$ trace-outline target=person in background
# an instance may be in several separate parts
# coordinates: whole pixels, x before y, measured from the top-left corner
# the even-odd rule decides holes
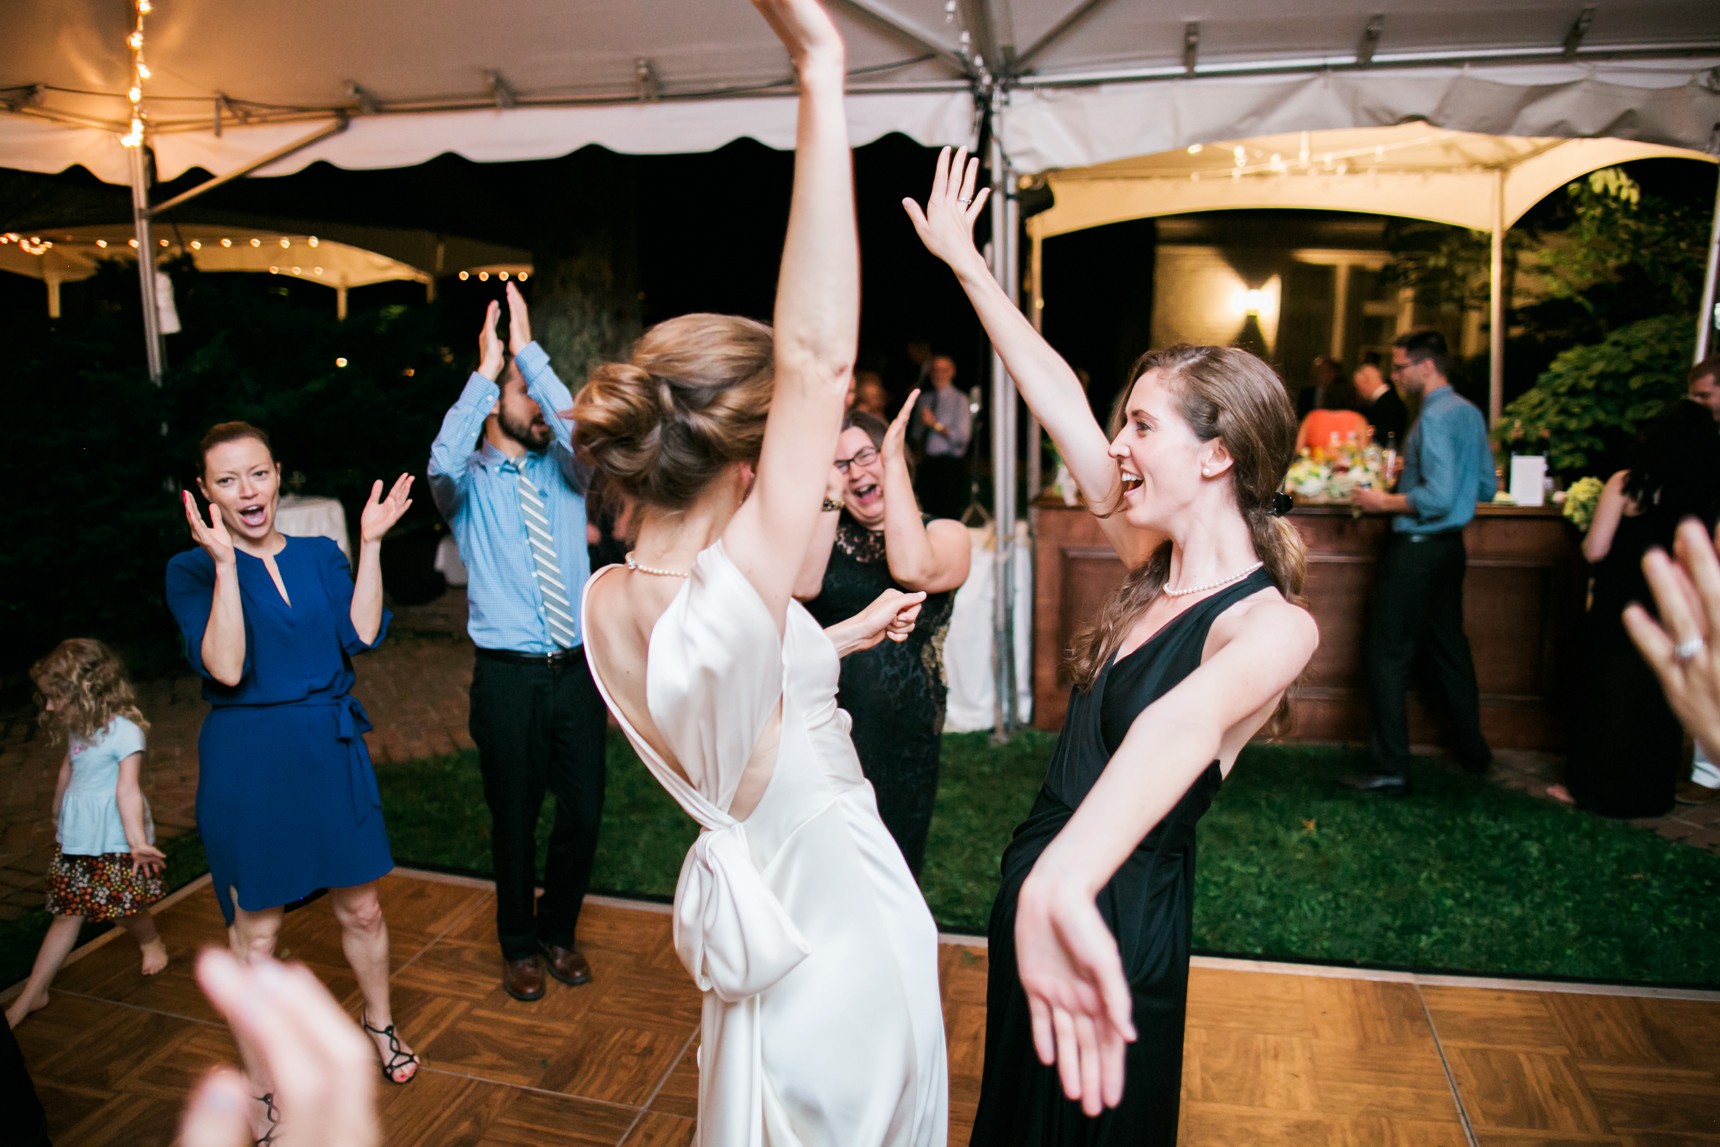
[[[1660,816],[1671,810],[1682,773],[1682,734],[1652,669],[1634,649],[1621,617],[1627,603],[1649,601],[1642,560],[1649,549],[1672,544],[1679,521],[1692,516],[1711,529],[1720,518],[1720,435],[1707,408],[1692,402],[1681,402],[1656,425],[1630,469],[1615,472],[1604,487],[1582,550],[1594,567],[1593,596],[1585,627],[1585,656],[1565,783],[1548,788],[1551,797],[1614,818]]]
[[[264,431],[240,421],[213,426],[201,441],[199,488],[210,505],[206,523],[189,488],[182,497],[195,547],[168,562],[164,595],[183,637],[187,660],[205,678],[201,695],[211,706],[200,733],[196,819],[233,949],[243,960],[267,957],[275,950],[285,907],[326,888],[341,932],[341,943],[364,1001],[362,1019],[388,1082],[402,1085],[415,1079],[420,1060],[400,1038],[391,1015],[389,937],[379,895],[379,882],[393,867],[375,774],[363,736],[373,726],[353,695],[352,658],[381,644],[388,628],[380,561],[383,538],[411,505],[412,476],[401,474],[385,498],[378,480],[361,512],[357,578],[335,542],[325,537],[285,537],[275,526],[281,473]],[[262,1135],[272,1134],[276,1119],[271,1080],[252,1061],[253,1124]]]
[[[881,376],[875,371],[863,370],[856,372],[850,407],[851,411],[862,411],[886,422],[890,417],[888,410],[891,396],[883,384]]]
[[[1378,354],[1369,351],[1352,377],[1357,399],[1356,408],[1373,429],[1372,440],[1383,448],[1402,449],[1408,426],[1407,407],[1389,380],[1380,372]]]
[[[1394,514],[1391,533],[1381,556],[1368,621],[1366,673],[1372,773],[1345,777],[1341,783],[1355,790],[1401,796],[1408,794],[1410,754],[1405,696],[1410,670],[1418,652],[1426,651],[1432,663],[1434,680],[1451,720],[1457,757],[1467,772],[1485,773],[1492,755],[1480,728],[1478,687],[1470,645],[1463,629],[1463,582],[1466,565],[1463,531],[1479,502],[1490,502],[1498,488],[1483,414],[1449,386],[1446,340],[1437,331],[1423,330],[1400,336],[1393,345],[1393,375],[1406,391],[1422,398],[1420,415],[1404,446],[1404,470],[1397,494],[1362,487],[1355,496],[1363,511]]]
[[[606,713],[586,661],[575,599],[590,573],[585,502],[586,472],[572,454],[569,423],[558,415],[573,399],[532,337],[526,303],[512,282],[507,286],[509,363],[496,328],[500,307],[491,301],[479,337],[480,365],[447,415],[431,450],[429,475],[433,497],[456,538],[469,573],[470,635],[477,647],[470,703],[470,722],[492,820],[492,850],[497,891],[497,931],[504,964],[503,987],[515,1000],[534,1001],[545,995],[545,971],[569,986],[590,982],[590,966],[576,944],[576,928],[594,862],[605,788]],[[547,790],[556,796],[541,900],[536,897],[536,830]]]
[[[922,508],[933,517],[959,519],[969,503],[969,481],[965,461],[965,454],[971,437],[972,419],[967,396],[953,386],[957,368],[949,356],[940,355],[930,359],[929,372],[933,387],[929,392],[921,392],[916,408],[924,434],[923,456],[920,464],[918,491]]]
[[[1366,445],[1370,440],[1370,426],[1362,415],[1350,409],[1316,409],[1308,413],[1301,421],[1298,431],[1296,446],[1298,451],[1307,448],[1331,449],[1346,445]]]
[[[1639,651],[1660,679],[1666,699],[1684,727],[1711,760],[1720,756],[1720,531],[1711,536],[1699,521],[1688,519],[1679,524],[1674,542],[1675,561],[1659,548],[1650,549],[1643,557],[1643,570],[1659,611],[1658,621],[1642,604],[1632,603],[1624,612],[1623,621]]]
[[[794,593],[826,629],[863,611],[887,589],[928,594],[912,634],[903,642],[884,642],[843,659],[837,702],[851,717],[851,735],[864,772],[875,791],[879,813],[917,878],[921,872],[937,789],[947,688],[942,651],[956,590],[966,581],[972,554],[967,530],[958,522],[922,514],[914,498],[904,440],[917,392],[889,426],[863,410],[849,413],[840,436],[819,523]]]
[[[1343,377],[1341,365],[1323,354],[1312,360],[1311,381],[1296,394],[1296,411],[1298,419],[1305,419],[1308,414],[1316,410],[1336,408],[1331,401],[1330,389]]]
[[[1676,795],[1679,804],[1705,804],[1720,797],[1720,764],[1716,763],[1716,754],[1699,741],[1696,745],[1690,780],[1679,782]],[[1689,377],[1688,400],[1707,409],[1716,423],[1716,431],[1720,434],[1720,355],[1711,355],[1692,368]]]
[[[57,843],[48,873],[47,911],[54,917],[25,987],[5,1013],[9,1028],[48,1003],[48,987],[75,943],[83,922],[118,921],[140,945],[143,975],[154,975],[167,967],[168,953],[147,907],[168,893],[162,874],[166,856],[154,846],[154,828],[139,784],[147,727],[120,659],[103,642],[71,638],[30,667],[40,704],[39,722],[56,742],[64,737],[68,743],[52,803]]]

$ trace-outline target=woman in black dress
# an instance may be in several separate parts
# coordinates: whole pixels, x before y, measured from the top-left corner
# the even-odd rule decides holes
[[[1548,795],[1604,816],[1626,818],[1661,816],[1673,809],[1677,784],[1684,778],[1683,735],[1655,673],[1633,644],[1623,622],[1623,610],[1633,601],[1652,611],[1654,604],[1642,568],[1643,555],[1653,546],[1670,548],[1677,525],[1686,516],[1698,517],[1711,532],[1720,513],[1720,435],[1707,408],[1683,401],[1655,427],[1630,469],[1614,473],[1604,488],[1582,548],[1593,567],[1593,595],[1585,627],[1584,663],[1573,713],[1574,726],[1564,785],[1551,786]]]
[[[1147,354],[1136,365],[1105,439],[1073,372],[1015,308],[972,245],[971,228],[987,197],[973,194],[978,165],[945,153],[926,210],[905,204],[926,247],[952,267],[1032,411],[1044,425],[1130,573],[1073,649],[1074,694],[1040,797],[1003,857],[1003,882],[991,917],[986,1060],[972,1144],[1099,1144],[1175,1147],[1194,874],[1194,829],[1242,747],[1262,728],[1274,733],[1288,724],[1286,694],[1319,642],[1314,620],[1296,601],[1304,573],[1304,551],[1279,490],[1294,453],[1296,419],[1286,391],[1270,367],[1241,349],[1181,346]]]
[[[828,627],[865,609],[886,589],[928,593],[917,622],[907,640],[884,642],[843,659],[837,702],[852,718],[852,738],[866,776],[874,787],[879,812],[916,877],[921,872],[938,784],[941,738],[947,693],[942,651],[956,591],[968,576],[972,548],[965,528],[955,521],[922,515],[916,502],[904,449],[907,422],[915,407],[916,390],[890,425],[868,412],[855,410],[845,419],[818,529],[795,590],[819,624]]]

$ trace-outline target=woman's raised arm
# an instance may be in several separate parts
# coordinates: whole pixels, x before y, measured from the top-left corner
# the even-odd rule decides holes
[[[724,533],[727,553],[764,599],[780,629],[818,519],[857,348],[859,292],[858,247],[852,183],[852,166],[843,107],[845,49],[832,21],[817,0],[753,0],[788,50],[798,72],[800,91],[793,190],[775,311],[775,387],[753,490]]]
[[[926,248],[952,268],[1027,405],[1050,436],[1091,507],[1106,507],[1118,494],[1118,465],[1108,452],[1108,440],[1088,404],[1087,397],[1074,371],[1034,328],[996,281],[972,240],[972,228],[988,198],[989,188],[974,192],[979,161],[945,148],[940,154],[926,209],[909,198],[902,202]],[[1130,528],[1117,519],[1100,519],[1110,541],[1130,567],[1146,559],[1157,540]]]

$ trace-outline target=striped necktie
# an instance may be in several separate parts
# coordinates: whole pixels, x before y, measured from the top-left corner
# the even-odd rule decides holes
[[[563,648],[570,648],[577,644],[576,627],[554,547],[554,538],[543,495],[516,462],[509,460],[501,469],[516,474],[520,504],[534,561],[534,575],[540,590],[544,608],[544,617],[554,642]]]

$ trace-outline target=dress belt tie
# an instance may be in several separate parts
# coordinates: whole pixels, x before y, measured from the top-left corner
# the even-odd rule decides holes
[[[372,809],[381,810],[381,801],[374,770],[368,763],[361,736],[373,728],[361,703],[348,693],[334,701],[339,740],[346,743],[349,773],[349,781],[355,823],[364,824]]]
[[[810,952],[810,946],[752,862],[743,823],[735,822],[724,827],[703,830],[683,863],[674,904],[674,940],[677,953],[701,991],[714,991],[723,1002],[736,1003],[769,988],[795,968]]]

